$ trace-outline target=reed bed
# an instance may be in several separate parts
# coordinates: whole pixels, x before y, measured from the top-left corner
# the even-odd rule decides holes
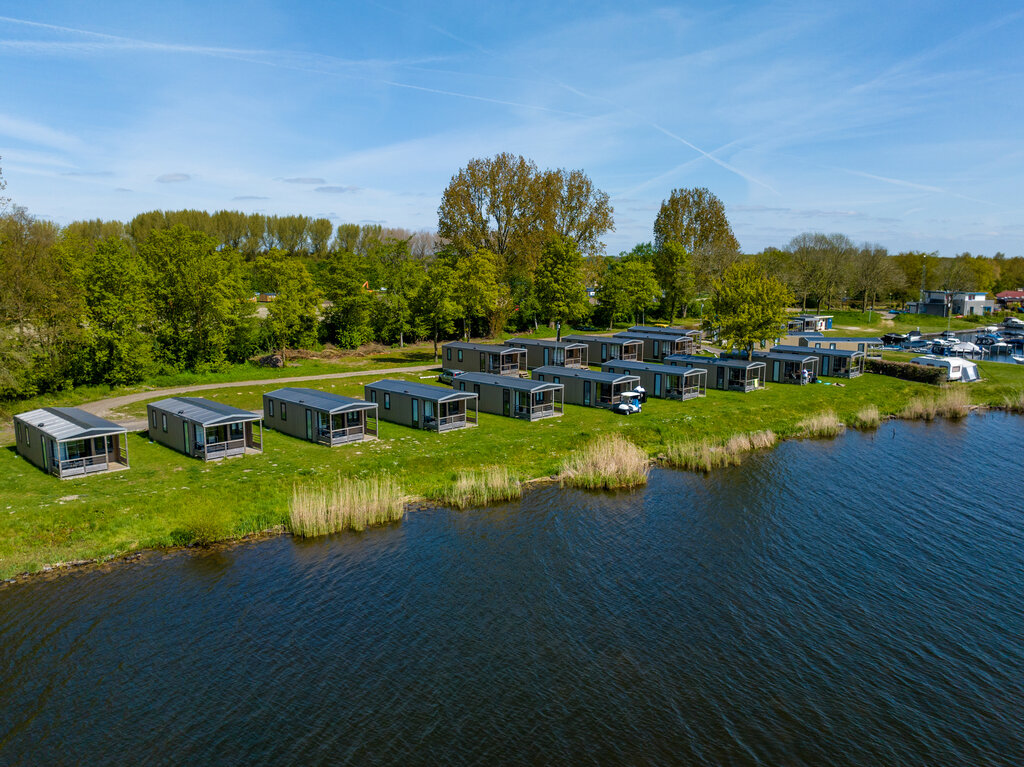
[[[879,427],[881,420],[881,416],[877,405],[867,405],[859,410],[852,419],[851,425],[855,428],[863,430],[875,429]]]
[[[964,418],[970,412],[970,400],[967,390],[957,387],[944,388],[936,397],[924,395],[911,399],[899,414],[901,418],[912,420],[924,420],[929,421],[941,416],[953,419]]]
[[[1007,411],[1019,414],[1024,414],[1024,390],[1018,390],[1008,395],[1004,396],[1004,406]]]
[[[591,489],[614,489],[635,487],[646,484],[651,464],[646,452],[621,436],[615,435],[594,441],[571,455],[564,461],[559,478],[563,485]]]
[[[455,481],[440,494],[439,500],[446,504],[462,509],[472,506],[480,506],[495,502],[517,499],[522,496],[522,485],[518,478],[505,466],[492,466],[475,471],[460,471]]]
[[[828,410],[801,420],[797,425],[800,436],[810,438],[830,438],[838,436],[845,430],[845,426],[834,411]]]
[[[339,478],[335,485],[318,485],[294,486],[290,508],[290,527],[293,534],[302,537],[315,537],[345,530],[361,531],[369,527],[400,520],[404,515],[405,497],[396,481],[387,474],[363,479]]]
[[[771,448],[776,442],[776,435],[769,430],[755,432],[735,434],[723,443],[708,439],[677,442],[666,444],[663,461],[668,465],[677,468],[693,471],[709,472],[714,469],[739,464],[743,454],[757,450]]]

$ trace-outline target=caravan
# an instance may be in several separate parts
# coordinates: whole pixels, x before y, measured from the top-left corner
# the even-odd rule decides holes
[[[917,357],[910,361],[914,364],[943,368],[947,369],[947,380],[951,382],[957,381],[970,382],[980,380],[977,364],[972,361],[955,357],[939,357],[928,355],[927,356]]]

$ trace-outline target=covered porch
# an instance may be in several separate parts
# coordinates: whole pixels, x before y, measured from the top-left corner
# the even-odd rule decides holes
[[[474,426],[478,423],[478,412],[476,396],[451,400],[439,401],[423,400],[424,415],[423,422],[423,428],[440,432]],[[467,404],[471,401],[474,406],[471,410]]]
[[[512,416],[531,421],[562,415],[564,407],[562,386],[552,387],[534,391],[513,390],[513,399]]]
[[[705,370],[688,369],[677,375],[670,373],[666,374],[666,387],[665,396],[670,399],[683,400],[706,396],[706,382],[707,374]]]
[[[129,469],[126,439],[126,432],[119,433],[89,438],[64,440],[55,443],[55,449],[51,458],[50,472],[61,478],[67,478]]]
[[[724,390],[748,392],[764,388],[765,384],[765,367],[763,362],[749,367],[737,366],[719,367],[720,378],[725,373],[725,381]]]
[[[206,461],[215,460],[242,455],[262,453],[262,420],[258,424],[259,434],[257,439],[254,421],[238,421],[229,423],[206,426],[199,424],[194,425],[195,442],[192,454]]]
[[[323,445],[333,446],[370,439],[376,439],[378,435],[378,424],[375,407],[368,405],[367,407],[339,412],[333,412],[317,411],[316,416],[317,437],[316,441]]]

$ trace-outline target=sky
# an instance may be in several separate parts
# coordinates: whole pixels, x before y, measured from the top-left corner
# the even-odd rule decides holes
[[[332,220],[434,230],[442,189],[467,161],[505,151],[530,157],[541,168],[583,169],[611,198],[617,228],[603,239],[613,255],[651,238],[657,209],[673,188],[705,186],[721,198],[744,252],[782,246],[802,231],[838,232],[897,251],[1024,255],[1024,10],[1018,2],[706,2],[702,3],[502,2],[273,2],[0,2],[0,165],[13,202],[57,223],[96,218],[126,220],[146,210],[187,208],[325,216]]]

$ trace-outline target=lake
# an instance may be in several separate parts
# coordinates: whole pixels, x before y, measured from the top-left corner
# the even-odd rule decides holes
[[[994,414],[957,423],[887,423],[871,434],[851,433],[834,441],[789,442],[708,477],[656,469],[647,488],[635,493],[597,494],[546,487],[530,490],[521,502],[461,512],[439,509],[412,512],[400,526],[304,542],[282,537],[219,551],[150,554],[135,563],[0,589],[0,764],[449,764],[1014,765],[1024,764],[1024,418]]]

